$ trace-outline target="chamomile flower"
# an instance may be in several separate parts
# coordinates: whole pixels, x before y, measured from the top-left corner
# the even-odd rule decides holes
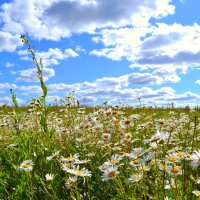
[[[178,162],[180,157],[179,157],[175,154],[171,154],[167,156],[166,156],[165,160],[167,164],[168,163],[170,164]]]
[[[112,156],[110,161],[104,163],[107,165],[117,165],[122,158],[122,157],[116,154],[117,155],[114,155]]]
[[[46,174],[45,177],[47,181],[52,181],[54,178],[54,174]]]
[[[31,171],[33,168],[33,162],[30,160],[26,160],[24,161],[20,164],[19,169],[20,170],[27,172]]]
[[[63,166],[63,170],[67,172],[76,176],[84,177],[89,176],[87,177],[91,177],[91,172],[84,168],[80,169],[79,170],[79,166],[73,166],[73,168],[71,169],[64,165]]]
[[[191,160],[191,164],[192,168],[197,169],[200,164],[200,150],[196,151],[191,155],[189,159]]]
[[[192,191],[193,195],[194,194],[198,197],[200,197],[200,191],[198,190]]]
[[[167,166],[167,172],[175,176],[177,175],[182,174],[182,172],[181,167],[176,165],[171,165],[173,166]]]
[[[75,186],[77,179],[77,177],[69,177],[65,184],[65,186],[69,189],[73,189]]]
[[[62,160],[60,161],[64,163],[68,162],[72,163],[78,160],[79,155],[78,154],[74,154],[73,156],[71,153],[69,157],[65,157],[61,156],[60,160]]]
[[[117,166],[112,166],[114,165],[110,166],[105,170],[103,175],[102,176],[102,181],[107,181],[116,177],[120,172],[118,170]]]
[[[128,180],[129,182],[133,182],[137,183],[142,180],[143,176],[143,174],[135,174],[137,175],[132,175]]]
[[[57,156],[59,155],[60,151],[57,151],[50,156],[46,157],[46,160],[51,160]]]

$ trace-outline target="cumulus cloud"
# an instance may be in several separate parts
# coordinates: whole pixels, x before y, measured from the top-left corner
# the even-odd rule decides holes
[[[0,100],[0,106],[7,104],[8,105],[13,105],[11,97],[5,96],[3,97],[1,97]],[[22,99],[18,98],[17,97],[17,101],[19,105],[23,104],[24,102]]]
[[[0,90],[4,90],[15,89],[17,88],[17,85],[16,84],[4,83],[0,83]]]
[[[33,0],[28,0],[24,1],[20,0],[16,0],[1,5],[0,17],[2,18],[3,30],[13,34],[28,34],[33,37],[39,39],[45,39],[58,40],[63,37],[69,37],[72,33],[79,32],[86,32],[93,33],[96,29],[110,26],[117,27],[128,25],[141,26],[141,24],[146,25],[151,18],[161,18],[174,13],[175,7],[171,4],[171,0],[157,0],[153,1],[145,0],[141,1],[135,0],[129,0],[129,3],[124,3],[120,0],[72,0],[74,1],[68,0],[65,1],[61,0],[51,0],[47,1]]]
[[[102,56],[115,60],[127,59],[133,63],[131,66],[132,68],[137,67],[142,69],[153,68],[164,68],[172,64],[175,68],[181,65],[189,66],[200,65],[200,26],[196,24],[188,26],[185,26],[175,23],[171,25],[160,23],[154,26],[122,28],[118,29],[105,29],[100,31],[100,35],[93,38],[93,41],[104,44],[105,48],[99,49],[94,49],[89,53],[93,55]]]
[[[12,52],[16,50],[17,48],[18,47],[23,45],[20,39],[20,36],[17,34],[12,35],[11,33],[2,31],[0,29],[0,52],[6,51],[8,52]]]
[[[19,76],[15,79],[19,81],[30,82],[39,82],[37,75],[37,71],[36,68],[30,68],[32,69],[20,70],[19,72]],[[43,75],[44,81],[50,80],[48,79],[52,77],[56,74],[55,73],[54,69],[50,68],[43,68]]]
[[[69,48],[62,51],[61,49],[57,48],[49,48],[48,51],[44,52],[36,52],[36,55],[38,59],[42,59],[43,64],[45,67],[53,65],[57,65],[61,62],[60,61],[71,57],[73,58],[79,56],[76,52]],[[18,53],[18,55],[20,55],[22,59],[26,60],[30,60],[29,53],[28,51],[24,50],[19,50]]]

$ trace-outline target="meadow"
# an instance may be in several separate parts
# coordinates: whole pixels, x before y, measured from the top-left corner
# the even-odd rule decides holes
[[[19,107],[15,93],[11,89],[11,97],[13,101],[13,107],[5,106],[0,107],[0,199],[22,200],[27,199],[59,199],[113,200],[146,200],[150,199],[157,200],[191,200],[200,198],[200,127],[199,118],[200,112],[199,108],[156,108],[139,106],[139,108],[126,106],[121,104],[110,106],[106,103],[91,107],[79,106],[73,95],[62,98],[61,104],[54,106],[46,105],[46,99],[48,91],[42,76],[42,61],[38,62],[29,42],[22,35],[22,41],[27,45],[37,69],[37,73],[43,93],[41,97],[32,99],[26,107]]]

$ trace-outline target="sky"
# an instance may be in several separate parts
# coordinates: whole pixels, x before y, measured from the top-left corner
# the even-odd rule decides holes
[[[114,105],[119,103],[137,105],[140,97],[143,105],[155,106],[166,106],[172,103],[178,106],[195,106],[200,104],[200,16],[199,12],[200,0],[98,0],[0,0],[0,105],[11,104],[10,89],[12,88],[16,94],[19,105],[26,105],[34,97],[38,98],[41,94],[41,89],[30,53],[20,39],[20,35],[25,35],[35,49],[38,60],[42,58],[44,66],[43,72],[45,82],[48,88],[48,103],[54,104],[56,100],[67,96],[73,93],[82,104],[95,105],[106,101]]]

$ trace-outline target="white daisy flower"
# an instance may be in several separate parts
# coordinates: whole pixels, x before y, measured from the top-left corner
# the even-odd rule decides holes
[[[197,169],[200,164],[200,150],[196,151],[191,155],[189,159],[191,160],[191,164],[192,168]]]
[[[136,182],[136,183],[140,181],[143,177],[143,174],[135,174],[137,175],[133,175],[127,180],[130,182]]]
[[[27,172],[31,171],[33,168],[33,162],[30,160],[26,160],[24,161],[20,164],[19,169],[20,170]]]
[[[77,179],[77,177],[69,177],[65,184],[65,186],[69,189],[73,189],[75,186]]]
[[[120,172],[118,170],[117,166],[111,165],[113,166],[110,166],[105,170],[103,175],[102,176],[102,181],[107,181],[116,177]]]
[[[196,190],[194,191],[192,191],[192,193],[199,197],[200,197],[200,191]]]
[[[63,170],[65,170],[67,172],[76,176],[87,177],[85,176],[91,177],[91,172],[84,168],[80,169],[79,170],[79,166],[73,166],[73,168],[71,169],[64,165],[63,166]]]
[[[47,181],[52,181],[54,178],[54,174],[46,174],[45,177]]]

